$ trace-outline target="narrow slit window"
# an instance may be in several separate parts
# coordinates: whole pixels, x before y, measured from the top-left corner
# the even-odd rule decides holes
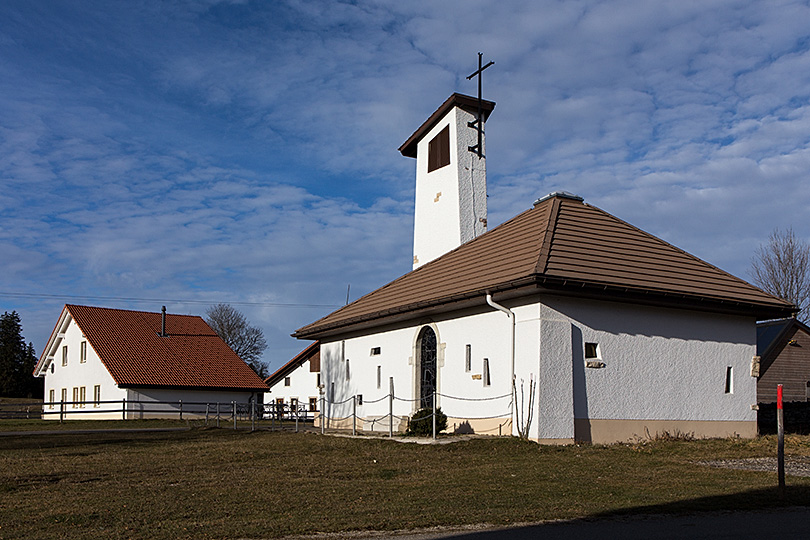
[[[291,384],[291,377],[285,377],[284,381],[284,385],[285,387],[289,387]]]
[[[380,389],[381,387],[381,383],[382,379],[381,374],[381,366],[378,365],[377,368],[377,388]]]
[[[349,359],[346,359],[345,362],[345,378],[347,381],[350,380],[350,364]]]
[[[94,388],[94,399],[93,397],[95,407],[99,407],[100,406],[101,396],[101,386],[99,385],[95,385]]]
[[[53,409],[54,407],[55,395],[55,391],[56,390],[52,389],[49,392],[49,408]]]
[[[83,340],[80,344],[80,363],[85,363],[87,359],[87,342]]]
[[[62,366],[67,366],[68,360],[68,347],[63,345],[62,350]]]
[[[450,164],[450,148],[449,125],[448,125],[428,143],[428,173]]]
[[[733,367],[728,365],[726,369],[725,384],[725,388],[724,390],[725,394],[733,394]]]
[[[489,359],[484,357],[483,362],[483,378],[482,376],[484,386],[491,386],[490,374]]]
[[[585,345],[585,360],[594,359],[599,359],[599,348],[598,343],[586,342]]]
[[[471,370],[471,362],[472,358],[471,351],[471,344],[467,344],[465,347],[465,372],[470,372]]]

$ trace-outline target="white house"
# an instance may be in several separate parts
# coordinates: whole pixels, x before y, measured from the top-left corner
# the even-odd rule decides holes
[[[693,433],[697,436],[756,435],[756,378],[752,376],[752,362],[756,352],[756,320],[791,315],[795,307],[563,191],[536,200],[533,207],[487,233],[478,228],[486,223],[485,195],[475,171],[484,171],[484,158],[467,151],[470,119],[478,104],[474,99],[454,94],[399,149],[417,161],[413,271],[292,334],[299,338],[320,340],[321,376],[330,403],[324,416],[334,419],[350,417],[350,396],[364,396],[356,411],[361,429],[378,429],[390,422],[389,407],[393,408],[393,430],[401,429],[418,407],[432,405],[433,394],[448,418],[449,430],[494,434],[526,432],[531,439],[543,442],[610,442],[664,431]],[[445,130],[449,136],[449,156],[431,154],[440,151]],[[383,399],[392,386],[396,400]]]
[[[66,304],[35,368],[34,375],[45,378],[45,398],[44,419],[116,419],[131,418],[170,416],[177,418],[181,406],[186,413],[202,414],[210,406],[220,403],[224,411],[234,403],[261,402],[267,387],[258,375],[227,346],[201,317],[158,313],[70,305]]]
[[[264,381],[270,390],[265,394],[264,403],[276,403],[297,410],[313,413],[319,410],[320,383],[320,343],[316,341],[311,344]]]

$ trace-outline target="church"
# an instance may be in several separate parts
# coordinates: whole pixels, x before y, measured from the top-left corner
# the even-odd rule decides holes
[[[453,93],[399,148],[402,155],[416,160],[415,216],[412,271],[334,312],[294,332],[293,337],[319,341],[325,422],[332,427],[351,427],[352,421],[359,430],[402,431],[416,410],[436,404],[448,416],[448,432],[522,436],[542,443],[612,442],[664,433],[689,433],[697,437],[754,436],[756,432],[756,321],[791,316],[797,308],[564,191],[539,197],[530,208],[492,230],[487,230],[486,158],[483,132],[496,103]]]

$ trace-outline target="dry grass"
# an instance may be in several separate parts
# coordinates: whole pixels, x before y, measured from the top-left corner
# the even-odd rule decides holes
[[[499,524],[632,512],[683,512],[705,510],[758,508],[775,504],[775,474],[701,467],[693,462],[704,459],[759,457],[775,455],[776,439],[734,440],[646,440],[624,445],[545,447],[511,438],[474,440],[435,446],[396,443],[382,439],[325,437],[311,433],[236,432],[224,429],[194,429],[180,432],[120,433],[74,435],[55,432],[46,436],[0,437],[0,538],[266,538],[305,533],[371,529],[386,530],[481,523]],[[810,478],[790,478],[787,505],[810,505]],[[810,455],[810,437],[788,437],[788,453]]]

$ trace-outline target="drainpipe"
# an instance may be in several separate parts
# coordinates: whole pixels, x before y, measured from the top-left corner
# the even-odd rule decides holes
[[[493,301],[491,293],[487,293],[486,297],[486,301],[488,305],[506,314],[511,319],[510,352],[511,375],[512,387],[511,392],[513,396],[511,401],[510,412],[510,419],[512,422],[512,428],[514,433],[514,413],[515,405],[514,401],[515,385],[515,330],[516,326],[515,321],[515,315],[513,311]]]

